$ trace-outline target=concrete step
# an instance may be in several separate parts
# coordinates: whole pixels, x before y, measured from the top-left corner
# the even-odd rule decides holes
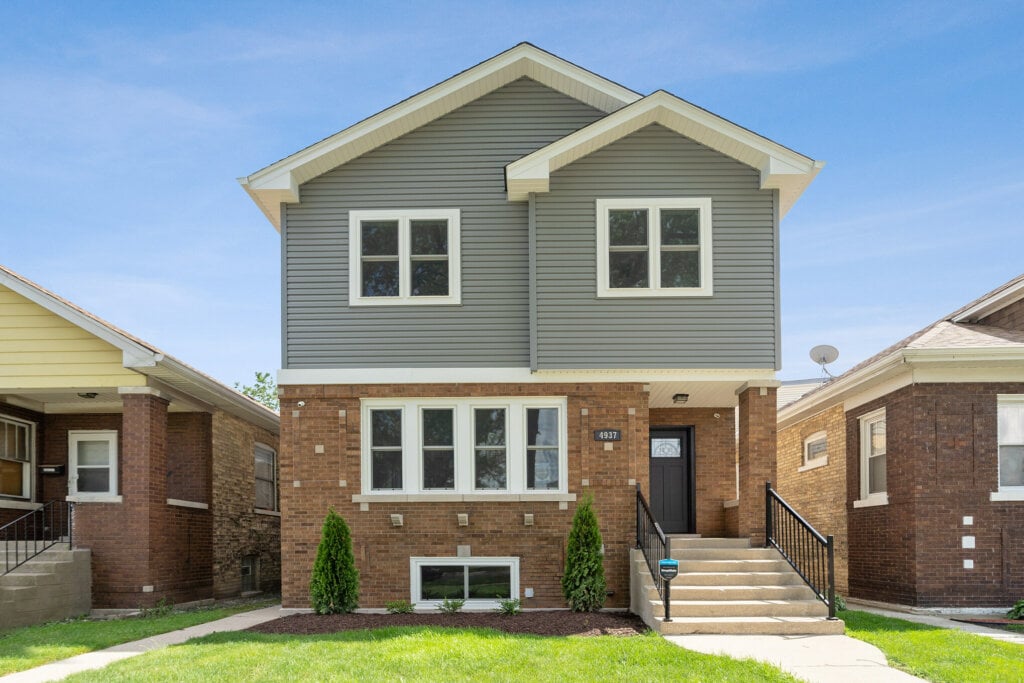
[[[755,559],[781,559],[778,551],[772,548],[676,548],[674,545],[671,549],[671,558],[683,561],[738,560]]]
[[[714,600],[707,601],[690,600],[671,600],[670,610],[673,617],[750,617],[754,618],[765,617],[797,616],[804,617],[826,617],[828,613],[827,608],[822,602],[815,600]],[[654,614],[663,613],[663,603],[652,600],[652,610]]]
[[[679,561],[679,574],[696,573],[733,573],[756,572],[783,572],[792,570],[790,564],[776,555],[774,559],[766,558],[744,559],[694,560],[683,559]]]
[[[0,577],[0,587],[33,586],[54,585],[62,582],[62,576],[57,572],[42,572],[20,571],[24,566],[13,572]]]
[[[681,574],[672,580],[672,586],[745,585],[765,586],[770,585],[805,585],[799,575],[791,571],[760,571],[756,572],[690,572],[685,575]]]
[[[672,622],[664,622],[663,617],[657,615],[654,619],[654,629],[664,635],[699,634],[773,635],[842,635],[845,631],[844,623],[840,620],[831,621],[823,617],[780,616],[776,617],[729,617],[709,618],[673,617]]]
[[[673,582],[671,589],[672,600],[816,600],[813,590],[804,584],[758,585],[723,585],[719,584],[703,585],[677,585]],[[660,595],[655,585],[646,585],[648,599],[660,601]]]
[[[670,536],[672,549],[737,549],[750,548],[750,544],[749,539],[727,538],[705,538],[685,536]]]

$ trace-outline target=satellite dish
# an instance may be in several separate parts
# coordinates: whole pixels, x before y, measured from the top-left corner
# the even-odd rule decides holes
[[[829,345],[817,345],[810,350],[809,354],[811,359],[822,367],[822,371],[831,378],[835,377],[827,370],[826,365],[835,361],[839,356],[839,352],[836,347]]]

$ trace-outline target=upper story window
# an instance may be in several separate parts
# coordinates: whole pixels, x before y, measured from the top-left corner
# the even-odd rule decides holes
[[[801,471],[826,465],[828,461],[827,454],[827,434],[824,430],[812,434],[805,438],[803,444],[803,465],[800,469]]]
[[[4,416],[0,416],[0,495],[26,499],[31,498],[31,477],[34,448],[34,424]]]
[[[362,403],[363,474],[362,493],[566,493],[567,459],[566,402],[564,398],[539,397],[535,398],[383,399],[365,399]]]
[[[993,500],[1024,500],[1024,395],[998,395],[998,493],[992,493]]]
[[[278,511],[277,460],[277,454],[272,448],[263,444],[256,443],[254,447],[255,472],[255,494],[254,507],[259,510]]]
[[[860,500],[855,502],[855,508],[888,503],[886,458],[887,446],[886,423],[886,413],[884,407],[860,417]]]
[[[68,431],[70,476],[69,481],[69,494],[74,496],[79,500],[89,500],[104,501],[116,498],[118,489],[117,440],[117,431],[111,430],[83,431]]]
[[[460,212],[456,210],[393,210],[349,211],[350,265],[350,305],[357,306],[398,305],[451,305],[461,303],[460,270]]]
[[[711,198],[596,199],[598,297],[705,296],[712,295]]]

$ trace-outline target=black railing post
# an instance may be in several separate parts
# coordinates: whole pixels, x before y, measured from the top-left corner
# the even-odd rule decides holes
[[[828,601],[829,615],[828,617],[831,621],[836,619],[835,577],[834,564],[834,536],[829,534],[826,538],[827,542],[828,581]]]
[[[772,543],[773,529],[772,519],[771,482],[766,480],[765,489],[765,495],[766,507],[765,511],[766,515],[765,527],[766,541],[765,547],[771,547]]]

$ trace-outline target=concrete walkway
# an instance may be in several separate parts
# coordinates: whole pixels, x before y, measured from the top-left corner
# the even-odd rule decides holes
[[[46,681],[59,681],[74,673],[102,668],[114,662],[168,646],[179,644],[191,639],[216,632],[237,631],[281,617],[280,605],[241,613],[217,620],[92,652],[0,677],[0,683],[38,683]]]
[[[850,600],[849,607],[853,609],[889,617],[947,629],[955,629],[997,640],[1024,645],[1024,633],[1011,632],[953,620],[954,617],[968,618],[982,616],[977,614],[962,614],[909,608],[905,609],[894,609],[899,606],[883,606]],[[993,610],[992,616],[1004,617],[1005,611]]]

